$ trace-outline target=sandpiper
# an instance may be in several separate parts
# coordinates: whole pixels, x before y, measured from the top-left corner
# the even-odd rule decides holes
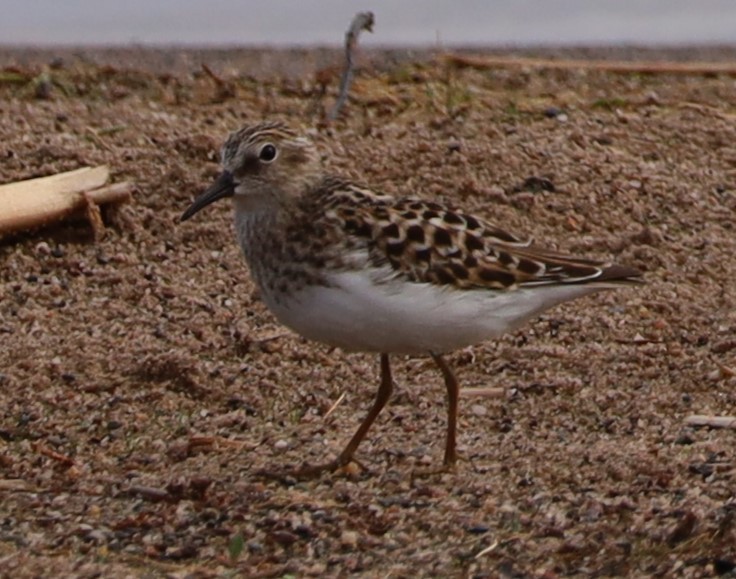
[[[536,246],[531,240],[509,232],[480,217],[443,204],[414,197],[396,199],[367,186],[323,171],[317,150],[308,138],[281,122],[263,122],[233,132],[223,146],[221,156],[223,171],[214,184],[197,198],[181,217],[184,221],[219,198],[233,198],[237,237],[264,302],[280,322],[306,338],[351,351],[373,352],[380,355],[381,382],[374,403],[347,446],[335,459],[320,465],[303,465],[291,474],[306,478],[350,464],[363,438],[391,395],[393,386],[389,354],[430,355],[443,375],[448,397],[448,419],[443,466],[450,468],[457,462],[456,439],[459,385],[442,354],[502,335],[557,304],[598,291],[641,283],[641,272],[631,267],[566,255]]]

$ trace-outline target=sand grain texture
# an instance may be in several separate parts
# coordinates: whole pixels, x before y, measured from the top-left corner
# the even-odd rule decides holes
[[[373,54],[358,70],[346,113],[328,128],[313,131],[331,170],[352,174],[394,194],[415,193],[455,203],[560,249],[613,259],[645,270],[647,286],[593,296],[553,310],[516,333],[449,357],[467,388],[506,388],[507,396],[461,398],[460,450],[466,458],[456,474],[420,478],[412,473],[441,461],[445,421],[442,380],[428,359],[396,359],[397,393],[358,452],[372,475],[339,476],[288,486],[255,478],[260,468],[325,458],[343,447],[378,387],[377,360],[305,342],[281,328],[261,304],[232,236],[230,208],[222,202],[181,226],[176,219],[217,173],[218,147],[228,132],[246,122],[277,115],[314,128],[335,97],[337,81],[321,96],[314,70],[339,62],[339,53],[219,52],[84,52],[52,53],[0,51],[0,183],[36,177],[85,166],[109,165],[113,181],[132,180],[138,188],[133,203],[102,212],[107,235],[96,242],[85,223],[66,222],[0,243],[0,573],[29,578],[55,568],[62,577],[346,576],[350,571],[372,577],[712,576],[735,567],[736,431],[685,426],[688,415],[736,415],[736,285],[731,281],[736,270],[736,94],[731,77],[616,74],[570,70],[450,70],[431,64],[432,55]],[[33,81],[51,61],[49,91],[34,90]],[[204,61],[223,83],[201,72]]]

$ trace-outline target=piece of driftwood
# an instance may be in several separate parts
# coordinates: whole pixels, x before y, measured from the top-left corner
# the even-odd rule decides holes
[[[736,416],[722,416],[700,415],[690,415],[685,420],[685,424],[690,426],[732,429],[736,430]]]
[[[341,80],[338,98],[333,108],[328,117],[330,121],[336,119],[347,98],[350,84],[352,80],[354,67],[354,54],[357,48],[358,40],[360,34],[364,29],[372,33],[375,20],[373,12],[361,12],[356,15],[352,21],[345,37],[345,50],[346,62],[344,71]]]
[[[105,166],[85,168],[40,178],[0,185],[0,236],[19,231],[40,227],[77,213],[85,212],[94,230],[97,238],[103,227],[98,207],[102,204],[123,202],[130,198],[133,188],[131,183],[123,182],[105,186],[109,176],[109,169]]]
[[[440,57],[445,63],[458,68],[471,68],[483,70],[498,68],[537,68],[570,70],[575,69],[593,70],[616,73],[685,74],[689,75],[720,74],[736,76],[736,65],[732,62],[682,62],[660,61],[620,61],[573,59],[548,59],[505,56],[482,56],[455,54],[445,54]]]
[[[498,387],[478,387],[474,388],[465,388],[461,389],[461,394],[463,397],[486,398],[505,398],[507,395],[507,389]]]

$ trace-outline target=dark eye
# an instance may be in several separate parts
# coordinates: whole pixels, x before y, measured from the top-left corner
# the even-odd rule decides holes
[[[259,160],[266,162],[272,162],[276,158],[277,154],[277,150],[275,146],[271,144],[266,144],[260,149],[259,156]]]

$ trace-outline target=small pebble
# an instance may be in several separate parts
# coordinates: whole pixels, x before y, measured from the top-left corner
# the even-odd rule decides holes
[[[489,526],[483,524],[477,523],[467,528],[467,532],[474,534],[483,534],[489,532]]]
[[[354,548],[358,545],[359,536],[357,532],[353,531],[343,531],[340,538],[340,542],[343,547],[350,548]]]
[[[51,249],[48,243],[44,242],[39,242],[35,247],[35,252],[39,255],[48,255],[51,253]]]
[[[487,408],[484,406],[479,404],[475,404],[471,406],[471,413],[477,416],[486,416],[488,412]]]
[[[449,141],[447,146],[450,153],[458,152],[460,151],[462,147],[460,142],[455,140]]]
[[[263,544],[257,541],[253,540],[254,541],[249,541],[246,545],[249,552],[255,554],[259,554],[263,552],[264,548]]]
[[[88,533],[87,536],[89,539],[93,540],[99,544],[105,543],[107,538],[105,532],[99,529],[95,529]]]
[[[274,448],[278,450],[283,450],[287,449],[289,446],[289,442],[283,439],[280,439],[274,443]]]

